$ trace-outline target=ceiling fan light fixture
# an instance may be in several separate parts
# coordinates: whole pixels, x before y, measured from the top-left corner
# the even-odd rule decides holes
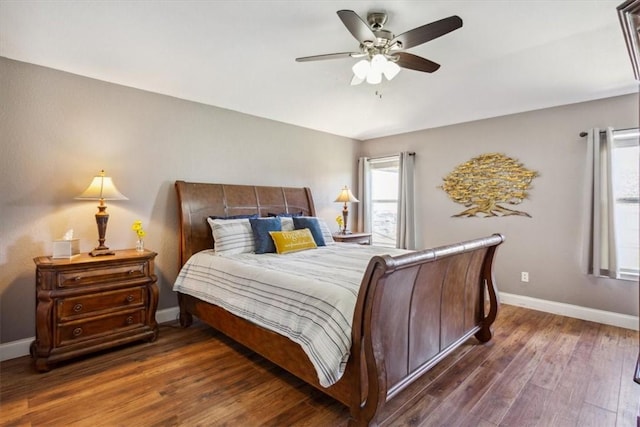
[[[352,68],[352,70],[355,76],[356,76],[363,81],[367,76],[371,68],[371,65],[367,59],[365,59],[358,61]]]
[[[396,63],[391,61],[387,61],[383,72],[387,80],[391,80],[400,72],[401,68]]]
[[[380,54],[375,54],[371,59],[371,70],[376,73],[382,73],[385,69],[385,67],[388,61],[384,55]]]
[[[370,59],[363,59],[357,62],[352,68],[354,75],[351,81],[351,85],[357,85],[366,80],[368,84],[378,84],[382,82],[382,74],[384,73],[385,77],[390,81],[399,72],[400,68],[397,64],[388,60],[383,54],[376,54]]]
[[[372,69],[368,74],[366,78],[367,83],[370,84],[377,84],[381,83],[382,79],[382,73],[378,71],[377,71],[372,68]]]

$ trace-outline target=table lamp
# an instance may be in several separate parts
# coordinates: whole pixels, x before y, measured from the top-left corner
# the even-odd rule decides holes
[[[106,210],[105,200],[127,200],[129,199],[119,192],[113,183],[112,178],[106,176],[103,169],[99,175],[95,176],[87,189],[82,193],[74,198],[84,200],[99,200],[98,211],[95,215],[99,236],[99,246],[89,253],[92,256],[112,255],[116,253],[104,245],[108,219],[109,215]]]
[[[347,234],[347,230],[348,210],[347,203],[350,202],[354,203],[355,202],[359,202],[352,193],[348,187],[349,186],[345,186],[340,192],[338,196],[335,201],[336,202],[344,203],[342,212],[343,218],[343,228],[341,232],[343,234]]]

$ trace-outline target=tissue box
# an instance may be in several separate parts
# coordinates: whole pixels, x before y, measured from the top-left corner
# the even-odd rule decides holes
[[[66,258],[68,259],[80,253],[79,246],[79,239],[75,239],[65,240],[55,240],[53,243],[53,254],[52,258]]]

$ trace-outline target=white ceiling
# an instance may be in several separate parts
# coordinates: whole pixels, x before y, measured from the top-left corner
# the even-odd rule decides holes
[[[366,139],[531,110],[630,93],[638,91],[615,8],[623,0],[587,0],[335,1],[54,1],[0,1],[0,56],[54,68],[93,78],[212,105],[356,139]],[[453,15],[463,18],[463,28],[408,51],[443,65],[433,75],[404,69],[393,81],[377,85],[349,86],[354,58],[297,63],[295,57],[357,50],[358,44],[335,13],[341,9],[352,9],[364,18],[369,10],[386,10],[389,16],[386,27],[397,35],[418,26]]]

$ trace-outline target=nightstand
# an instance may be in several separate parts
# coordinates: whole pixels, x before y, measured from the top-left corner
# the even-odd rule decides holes
[[[348,234],[336,233],[333,236],[334,241],[338,242],[351,243],[370,245],[371,243],[371,233],[352,233]]]
[[[69,259],[54,259],[50,257],[38,257],[34,259],[36,266],[36,340],[31,344],[30,351],[38,371],[48,371],[56,362],[140,340],[153,341],[157,338],[158,326],[155,317],[158,300],[158,291],[154,269],[155,252],[146,250],[141,252],[132,249],[115,251],[115,255],[93,257],[88,254],[81,254]]]

